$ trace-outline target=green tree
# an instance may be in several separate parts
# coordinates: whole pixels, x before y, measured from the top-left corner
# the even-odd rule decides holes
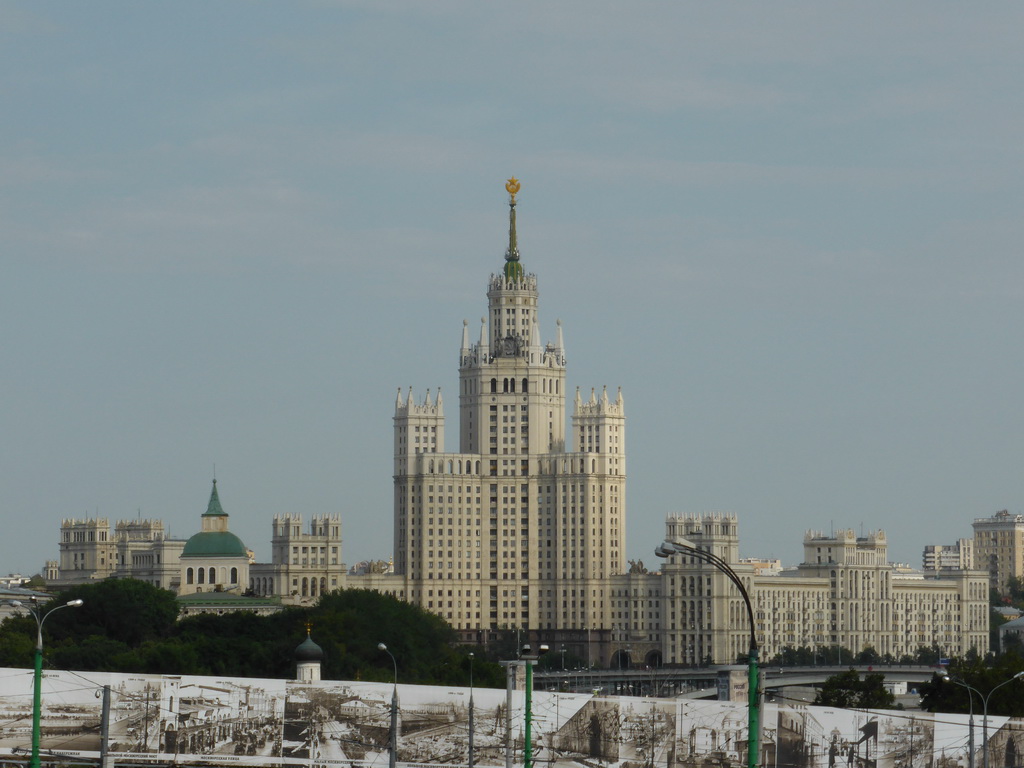
[[[4,620],[0,628],[0,666],[15,668],[32,666],[35,645],[36,627],[34,620],[27,616],[11,616]]]
[[[768,663],[772,666],[782,666],[786,667],[797,666],[810,666],[814,665],[816,661],[820,660],[821,654],[816,654],[813,648],[805,646],[796,647],[790,646],[786,646],[781,649],[779,654]]]
[[[942,657],[941,651],[937,644],[930,646],[919,646],[913,655],[913,663],[920,665],[937,665]]]
[[[815,705],[839,708],[859,708],[890,709],[899,708],[896,704],[894,695],[884,687],[885,676],[881,673],[867,673],[862,680],[857,670],[851,669],[828,677],[814,699]]]
[[[143,673],[220,675],[238,677],[292,678],[294,674],[294,651],[305,635],[307,624],[313,627],[313,638],[326,652],[321,671],[325,679],[337,679],[390,681],[395,673],[390,658],[376,646],[383,641],[396,658],[401,683],[468,685],[471,648],[458,647],[455,631],[439,616],[389,596],[366,590],[343,590],[325,595],[311,608],[292,607],[266,617],[247,612],[196,615],[176,621],[179,608],[173,594],[136,580],[112,580],[67,591],[56,600],[84,599],[83,607],[61,611],[46,621],[46,650],[49,666],[67,669]],[[36,625],[31,616],[7,618],[0,634],[0,666],[31,667]],[[497,664],[486,661],[480,648],[472,662],[474,683],[482,687],[504,687],[504,672]]]
[[[982,706],[979,696],[989,696],[988,714],[993,715],[1024,716],[1024,682],[1017,680],[1009,683],[1024,666],[1024,659],[1017,652],[1010,651],[994,659],[986,660],[978,658],[953,660],[945,675],[936,673],[931,680],[920,687],[922,707],[930,712],[966,713],[970,711],[970,696],[974,695],[974,712],[979,712]],[[962,685],[957,684],[954,680],[973,687],[978,693],[972,694]]]
[[[62,610],[48,617],[44,626],[44,651],[46,664],[59,668],[104,671],[135,671],[130,651],[146,639],[163,637],[173,632],[178,614],[178,605],[174,594],[134,579],[112,579],[95,584],[75,587],[57,595],[51,603],[39,606],[44,613],[68,601],[81,598],[84,602],[81,607]],[[31,616],[15,616],[4,620],[4,642],[0,643],[0,664],[12,667],[32,667],[37,625]]]
[[[856,663],[863,665],[872,665],[881,663],[882,659],[874,647],[868,646],[861,651],[856,657]]]
[[[1017,605],[1021,604],[1024,600],[1024,579],[1016,576],[1011,576],[1007,579],[1005,595],[1009,597],[1009,601]]]
[[[1013,619],[1000,613],[991,608],[990,613],[989,631],[990,639],[989,647],[996,650],[1000,648],[1000,633],[999,629],[1002,625],[1007,623]]]
[[[55,600],[55,604],[82,598],[83,606],[73,610],[64,610],[47,620],[47,627],[58,642],[68,637],[79,638],[97,635],[122,642],[131,647],[136,647],[144,641],[168,636],[173,633],[180,611],[177,599],[173,592],[156,587],[140,580],[127,578],[123,579],[109,579],[93,584],[73,587],[59,594]]]

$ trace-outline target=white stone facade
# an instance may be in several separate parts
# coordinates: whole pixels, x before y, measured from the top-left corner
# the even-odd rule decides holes
[[[279,596],[287,603],[304,604],[315,602],[321,594],[347,586],[345,568],[342,558],[341,517],[336,515],[315,515],[306,526],[300,514],[275,515],[273,522],[273,536],[271,546],[271,563],[255,564],[250,568],[250,586],[252,593],[258,596]]]
[[[47,582],[55,586],[69,586],[114,577],[129,577],[141,580],[161,588],[178,591],[180,584],[180,556],[186,541],[167,537],[162,520],[140,519],[118,521],[112,529],[107,518],[95,518],[86,520],[66,519],[62,521],[60,532],[59,559],[56,564],[48,561],[46,569]]]
[[[751,563],[739,561],[737,519],[728,514],[668,518],[666,539],[684,538],[726,560],[740,579],[751,600],[762,658],[770,658],[787,647],[821,648],[839,646],[858,652],[868,648],[897,657],[914,654],[919,648],[938,646],[943,655],[960,656],[973,648],[983,655],[988,649],[988,578],[984,572],[967,570],[943,572],[941,579],[931,574],[902,575],[887,559],[887,539],[882,531],[859,537],[851,530],[842,530],[830,535],[810,531],[804,537],[804,563],[775,575],[757,574]],[[663,661],[671,663],[731,663],[748,652],[750,634],[746,608],[738,589],[717,569],[688,555],[675,555],[665,561],[661,573],[649,577],[658,580],[663,595],[661,635]]]
[[[395,578],[408,600],[444,617],[467,638],[476,633],[505,627],[541,630],[605,628],[610,624],[609,578],[624,571],[626,499],[625,420],[622,394],[592,393],[584,399],[577,390],[572,402],[571,433],[566,435],[566,354],[559,323],[555,342],[541,343],[537,276],[521,273],[513,221],[505,272],[491,276],[487,286],[488,309],[476,342],[471,343],[468,323],[464,323],[459,359],[459,451],[447,451],[444,406],[440,391],[418,402],[400,391],[394,412]]]

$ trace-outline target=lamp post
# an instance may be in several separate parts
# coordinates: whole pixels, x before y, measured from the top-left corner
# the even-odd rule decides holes
[[[474,764],[474,710],[473,687],[473,673],[474,653],[469,651],[469,682],[470,686],[469,699],[468,725],[469,729],[468,738],[468,768],[473,768]]]
[[[738,575],[725,560],[712,552],[698,548],[693,542],[683,539],[672,541],[665,541],[655,549],[655,553],[658,557],[667,558],[675,554],[689,555],[711,565],[728,577],[738,590],[744,602],[748,615],[750,634],[748,664],[748,745],[747,764],[748,768],[754,768],[759,764],[760,704],[758,654],[754,615],[749,595]]]
[[[975,764],[974,751],[974,726],[973,703],[973,694],[978,693],[981,699],[981,694],[976,689],[969,685],[948,675],[943,675],[941,679],[958,685],[968,690],[969,702],[969,733],[968,750],[969,768],[974,768]]]
[[[548,646],[544,644],[539,645],[537,652],[533,651],[530,644],[525,644],[521,649],[520,658],[525,664],[525,698],[524,729],[524,749],[523,768],[533,768],[532,741],[532,704],[533,682],[533,668],[540,656],[548,651]]]
[[[36,597],[31,596],[28,605],[18,600],[12,600],[8,603],[15,607],[23,607],[32,615],[37,624],[37,638],[34,655],[33,702],[32,747],[31,760],[28,768],[40,768],[40,754],[41,688],[43,645],[42,627],[47,617],[56,611],[66,607],[80,607],[85,602],[81,599],[74,599],[43,613],[42,607]]]
[[[964,682],[955,679],[946,674],[940,679],[957,684],[969,690],[969,697],[971,691],[977,693],[983,704],[983,768],[989,768],[989,751],[987,730],[988,722],[988,706],[990,698],[996,690],[1014,681],[1024,677],[1024,670],[1017,673],[1010,678],[994,686],[987,694],[983,694],[977,689]],[[972,751],[971,758],[971,764],[973,768],[973,698],[971,704],[971,747]]]
[[[397,756],[398,726],[398,705],[397,682],[397,663],[394,656],[389,650],[385,643],[379,642],[377,646],[379,650],[385,652],[392,659],[394,671],[393,686],[393,691],[391,703],[389,737],[389,768],[396,768]]]

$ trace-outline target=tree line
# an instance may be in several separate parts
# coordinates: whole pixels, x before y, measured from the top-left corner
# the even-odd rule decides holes
[[[391,682],[395,672],[390,658],[376,646],[383,641],[396,659],[399,683],[468,686],[472,650],[457,645],[455,632],[441,617],[389,596],[367,590],[341,590],[323,595],[313,607],[290,607],[263,617],[247,611],[183,617],[175,594],[134,579],[109,579],[98,583],[69,588],[54,598],[53,606],[76,598],[85,601],[80,608],[62,610],[47,618],[44,627],[44,663],[47,668],[144,674],[204,675],[293,679],[295,674],[294,652],[311,626],[311,637],[325,651],[321,669],[323,679]],[[6,618],[0,627],[0,667],[32,667],[37,627],[32,616],[18,615]],[[504,688],[504,671],[478,651],[472,660],[474,685]]]

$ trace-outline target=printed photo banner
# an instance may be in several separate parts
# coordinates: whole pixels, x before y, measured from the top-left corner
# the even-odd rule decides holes
[[[378,767],[387,766],[392,688],[390,684],[328,681],[312,684],[269,679],[122,675],[98,673],[46,672],[42,686],[41,755],[100,759],[104,689],[109,687],[107,754],[113,762]],[[692,699],[651,699],[537,691],[533,699],[533,752],[536,765],[572,768],[740,768],[746,765],[746,709],[742,704]],[[901,711],[838,710],[795,704],[767,704],[762,714],[761,765],[771,768],[967,768],[972,735],[967,716]],[[465,766],[468,760],[470,691],[466,688],[399,685],[398,762],[411,766]],[[524,692],[513,692],[510,728],[504,689],[473,689],[474,763],[481,768],[504,768],[509,746],[516,764],[521,763],[524,737]],[[26,757],[31,747],[32,709],[32,670],[0,669],[0,756]],[[1024,725],[1018,720],[990,717],[989,765],[1019,765],[1024,757]],[[981,765],[981,718],[976,716],[973,738],[977,764]]]

